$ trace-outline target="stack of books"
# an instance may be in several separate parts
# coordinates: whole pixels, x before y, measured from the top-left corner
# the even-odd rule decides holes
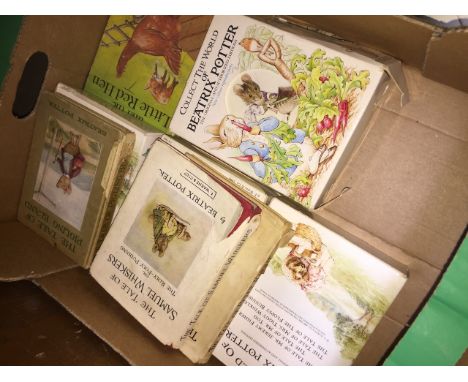
[[[353,362],[406,281],[405,275],[312,219],[311,212],[326,201],[327,191],[348,158],[367,123],[373,104],[388,79],[384,66],[370,58],[331,43],[310,38],[246,17],[214,17],[195,63],[180,46],[181,36],[188,35],[177,16],[114,16],[109,19],[83,91],[59,84],[54,93],[42,93],[18,218],[89,271],[96,281],[160,341],[181,351],[194,362],[205,363],[212,354],[228,365],[347,365]]]

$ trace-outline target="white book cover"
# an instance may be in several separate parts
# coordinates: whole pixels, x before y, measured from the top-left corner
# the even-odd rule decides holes
[[[130,159],[128,169],[125,175],[124,182],[118,198],[114,214],[114,219],[121,207],[121,206],[127,195],[144,161],[149,150],[156,139],[162,135],[162,133],[156,132],[150,128],[142,124],[138,124],[134,123],[115,112],[81,92],[62,83],[59,83],[56,88],[56,93],[75,101],[92,111],[124,127],[135,134],[135,143],[132,155]]]
[[[268,195],[259,187],[253,182],[249,179],[244,179],[243,175],[239,175],[223,167],[209,158],[201,155],[197,152],[191,149],[173,138],[166,135],[163,135],[160,139],[168,143],[173,147],[185,154],[190,154],[202,160],[217,172],[232,182],[240,188],[251,195],[258,200],[264,203],[266,203],[268,199]]]
[[[338,171],[341,158],[346,158],[363,127],[381,83],[387,77],[383,65],[342,47],[296,35],[245,16],[215,16],[207,34],[170,126],[171,131],[248,175],[309,208],[315,208]]]
[[[285,247],[278,248],[265,271],[259,278],[220,340],[213,354],[227,365],[351,365],[406,281],[406,276],[382,261],[277,199],[273,199],[269,207],[293,223],[294,235]]]
[[[177,347],[188,332],[190,324],[198,312],[225,263],[249,228],[249,219],[242,218],[244,209],[242,203],[208,174],[166,143],[158,139],[154,144],[109,232],[99,250],[91,268],[91,274],[105,290],[109,293],[157,338],[163,343]]]

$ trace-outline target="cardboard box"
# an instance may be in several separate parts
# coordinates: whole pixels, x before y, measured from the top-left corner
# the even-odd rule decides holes
[[[466,29],[451,32],[404,17],[379,16],[345,17],[296,16],[276,18],[272,21],[292,23],[299,30],[326,30],[367,47],[395,56],[404,62],[410,101],[400,108],[400,92],[393,84],[379,101],[365,134],[327,196],[327,202],[312,214],[318,221],[408,274],[409,279],[401,293],[373,334],[355,363],[361,365],[379,364],[390,350],[424,300],[446,264],[465,226],[468,213],[468,128],[468,94],[427,78],[423,74],[468,91],[468,80],[466,60],[468,45]],[[25,64],[33,53],[40,51],[47,55],[49,65],[42,88],[52,91],[59,81],[82,88],[106,22],[106,16],[92,17],[35,16],[25,18],[11,62],[11,70],[4,83],[0,104],[0,248],[0,280],[8,281],[30,279],[40,286],[131,363],[142,365],[187,365],[191,362],[180,353],[160,344],[92,279],[90,275],[15,219],[34,126],[34,112],[23,118],[13,117],[12,108]],[[181,45],[195,57],[211,20],[209,16],[183,16],[183,22],[190,23],[192,33],[183,37]],[[213,357],[209,364],[220,364]]]

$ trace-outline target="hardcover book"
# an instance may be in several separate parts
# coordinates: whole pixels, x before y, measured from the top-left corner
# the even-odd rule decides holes
[[[177,150],[159,138],[153,146],[96,257],[91,267],[91,275],[125,308],[157,338],[163,343],[181,349],[193,362],[203,362],[211,354],[215,343],[235,309],[247,292],[253,281],[286,233],[290,231],[290,224],[269,208],[198,160]],[[224,303],[220,305],[218,300],[222,296]]]
[[[156,132],[147,125],[142,123],[137,120],[127,115],[120,114],[117,109],[111,110],[102,104],[95,99],[90,97],[83,93],[64,84],[59,83],[56,88],[55,92],[73,101],[129,130],[135,134],[135,142],[132,154],[128,160],[128,166],[124,176],[123,184],[119,190],[114,213],[114,217],[118,212],[145,159],[150,148],[156,139],[163,134]]]
[[[110,16],[107,23],[84,89],[108,104],[162,131],[167,132],[174,111],[193,65],[193,61],[189,54],[180,48],[181,37],[184,33],[184,25],[181,21],[179,16]]]
[[[38,106],[34,132],[18,214],[18,219],[85,268],[89,266],[97,248],[102,240],[110,225],[120,189],[122,184],[134,143],[135,135],[121,126],[70,99],[51,93],[43,92]]]
[[[324,193],[348,155],[363,128],[374,98],[387,77],[384,66],[369,58],[330,43],[299,36],[253,19],[241,16],[216,16],[213,20],[171,123],[171,131],[253,178],[309,208],[314,208],[322,201]]]
[[[216,347],[214,355],[227,365],[351,365],[406,281],[405,275],[333,232],[277,199],[273,199],[269,206],[284,217],[291,221],[294,234],[287,244],[277,249],[264,272],[255,284]]]

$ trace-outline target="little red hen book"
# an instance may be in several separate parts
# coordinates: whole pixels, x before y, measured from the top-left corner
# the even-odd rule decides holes
[[[105,102],[106,104],[135,117],[159,130],[167,131],[173,114],[194,62],[189,53],[180,48],[185,37],[183,32],[185,22],[181,16],[110,16],[102,36],[96,56],[85,85],[85,91]]]

